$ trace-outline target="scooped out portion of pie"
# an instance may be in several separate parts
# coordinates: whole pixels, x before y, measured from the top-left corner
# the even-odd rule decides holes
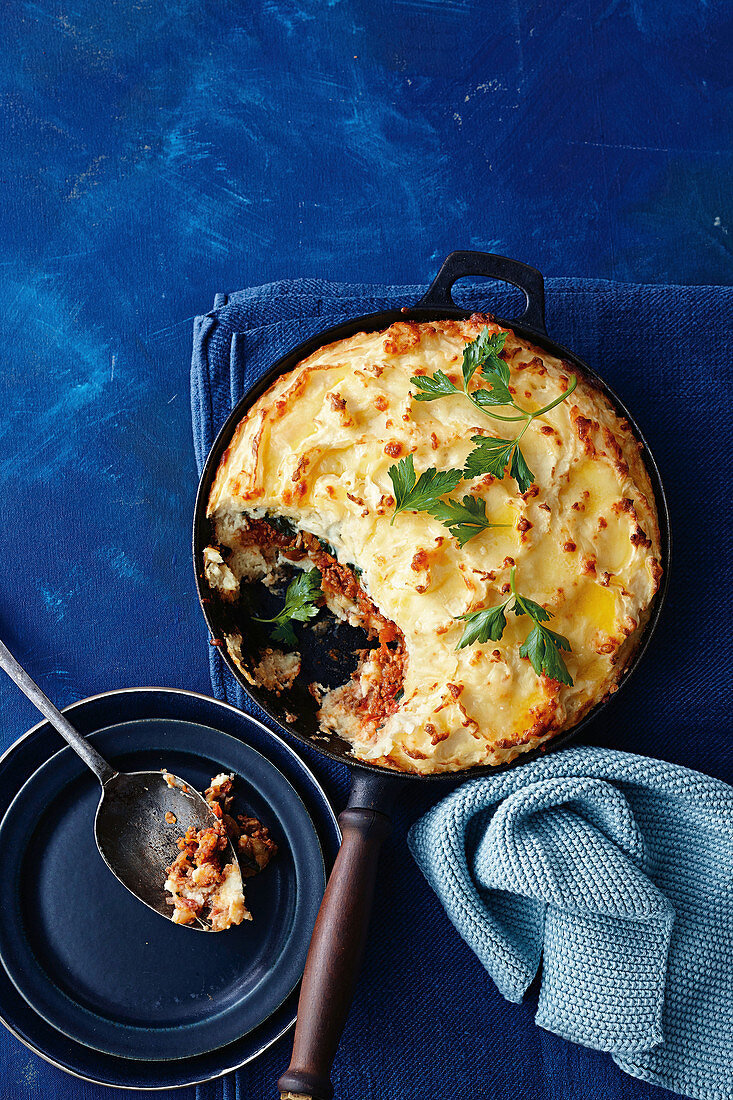
[[[295,633],[278,628],[272,645],[253,658],[240,644],[249,627],[244,587],[260,581],[277,591],[298,570],[319,571],[311,588],[331,612],[365,631],[367,643],[352,678],[329,691],[314,685],[322,730],[345,738],[357,758],[398,770],[431,773],[506,763],[573,726],[616,688],[641,638],[662,574],[659,524],[642,445],[593,380],[486,315],[477,314],[465,320],[398,322],[381,332],[363,332],[319,349],[281,377],[254,403],[235,430],[213,482],[207,507],[213,535],[199,565],[214,598],[227,600],[234,621],[241,606],[241,627],[224,638],[230,656],[245,678],[275,692],[286,691],[301,675]],[[309,607],[302,593],[289,612],[299,631],[308,630]]]
[[[200,830],[190,827],[177,843],[181,853],[168,869],[164,889],[171,895],[169,902],[173,907],[172,921],[179,924],[190,924],[199,918],[207,923],[212,931],[221,931],[253,918],[245,903],[242,879],[262,871],[278,851],[266,828],[255,817],[231,815],[233,776],[222,773],[213,778],[205,796],[217,820],[209,827]],[[230,840],[237,852],[238,860],[225,862]]]

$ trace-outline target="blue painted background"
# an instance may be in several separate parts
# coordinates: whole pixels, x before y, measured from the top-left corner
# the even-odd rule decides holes
[[[731,7],[720,0],[584,0],[565,4],[455,0],[254,0],[242,2],[130,0],[13,1],[1,5],[0,312],[2,327],[0,393],[0,631],[49,694],[61,704],[112,687],[152,682],[209,691],[205,632],[195,600],[188,533],[196,482],[188,401],[191,318],[209,308],[215,292],[292,276],[313,275],[341,281],[418,282],[429,279],[446,253],[461,246],[498,251],[532,263],[549,275],[600,277],[630,282],[731,283]],[[15,1096],[48,1097],[61,1077],[9,1040],[3,1068]],[[30,708],[4,680],[0,684],[0,739],[4,747],[36,720]],[[97,1100],[103,1091],[70,1082],[65,1096]],[[572,1096],[594,1097],[592,1081]]]

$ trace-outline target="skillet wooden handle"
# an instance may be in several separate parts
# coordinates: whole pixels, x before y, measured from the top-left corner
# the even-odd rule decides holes
[[[330,877],[315,925],[302,981],[291,1064],[278,1083],[283,1100],[330,1100],[333,1096],[330,1073],[351,1002],[363,955],[373,898],[379,852],[382,842],[392,829],[390,819],[376,809],[348,808],[339,817],[343,840]]]

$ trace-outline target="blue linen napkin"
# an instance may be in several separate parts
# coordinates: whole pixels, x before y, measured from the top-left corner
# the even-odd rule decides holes
[[[427,813],[411,830],[408,843],[416,860],[458,930],[509,1001],[520,1002],[543,962],[536,1024],[574,1042],[610,1052],[622,1070],[688,1096],[710,1100],[733,1096],[733,787],[682,767],[612,749],[572,748],[510,772],[464,784]]]
[[[675,551],[668,605],[642,669],[584,735],[584,740],[663,757],[733,781],[729,691],[733,655],[724,641],[729,632],[727,603],[715,597],[733,562],[729,524],[714,522],[714,539],[702,540],[700,527],[720,516],[720,488],[714,473],[733,445],[729,376],[733,350],[733,288],[620,285],[602,281],[553,279],[546,281],[549,332],[600,371],[627,402],[645,431],[662,471],[673,519]],[[410,784],[396,809],[393,837],[384,848],[363,975],[332,1076],[339,1100],[410,1100],[429,1095],[445,1100],[474,1095],[545,1100],[663,1100],[658,1087],[624,1075],[605,1053],[568,1043],[533,1023],[534,987],[520,1006],[504,1000],[449,925],[428,885],[403,848],[409,824],[424,813],[437,796],[434,785]],[[247,387],[280,355],[311,335],[352,316],[414,303],[427,287],[352,286],[298,279],[217,296],[212,312],[196,320],[191,378],[194,441],[199,470],[219,428]],[[197,1089],[198,1100],[256,1100],[269,1094],[288,1059],[287,1038],[232,1078]],[[485,282],[461,289],[462,304],[515,317],[520,299],[513,291]],[[348,770],[295,744],[340,807],[348,786]],[[213,648],[210,652],[213,692],[218,697],[257,715]],[[524,782],[526,767],[511,773]]]

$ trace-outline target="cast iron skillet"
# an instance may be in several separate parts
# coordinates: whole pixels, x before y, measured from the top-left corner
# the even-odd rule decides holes
[[[320,752],[353,767],[353,782],[348,807],[339,817],[343,840],[316,922],[302,984],[291,1066],[278,1082],[284,1096],[331,1100],[330,1070],[352,997],[365,941],[380,845],[390,830],[389,812],[402,784],[409,781],[433,782],[462,780],[519,766],[538,755],[528,752],[502,768],[480,767],[438,776],[401,775],[352,758],[349,745],[338,737],[312,739],[318,731],[315,702],[304,688],[296,688],[280,697],[248,683],[223,646],[220,654],[241,686],[280,728]],[[210,525],[206,515],[207,501],[218,466],[239,421],[269,386],[319,347],[363,331],[378,331],[399,320],[427,321],[469,317],[471,312],[457,307],[450,294],[456,280],[466,276],[482,276],[511,283],[523,291],[527,307],[517,321],[505,322],[517,333],[589,376],[629,423],[644,448],[645,463],[652,482],[660,525],[663,579],[640,642],[620,684],[625,683],[645,652],[659,617],[669,577],[670,534],[668,508],[658,469],[639,427],[612,389],[572,352],[550,340],[546,333],[543,277],[536,269],[504,257],[472,251],[451,252],[424,297],[413,308],[388,310],[350,320],[318,334],[283,356],[253,385],[228,418],[214,444],[202,474],[195,507],[193,550],[199,595],[205,617],[214,639],[237,627],[227,604],[213,598],[203,575],[203,550],[210,540]],[[364,644],[350,628],[330,627],[327,639],[316,639],[310,630],[300,632],[305,679],[343,683],[354,664],[353,648]],[[245,662],[255,658],[267,641],[266,629],[248,622],[242,645]],[[538,751],[553,751],[568,743],[609,703],[607,698],[579,723]],[[247,597],[256,613],[262,614],[262,585],[254,585]],[[324,653],[328,650],[336,657],[331,663]],[[238,619],[241,631],[243,614],[240,606]]]

